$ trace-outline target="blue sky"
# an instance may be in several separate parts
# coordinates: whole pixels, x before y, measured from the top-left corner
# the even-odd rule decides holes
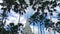
[[[21,23],[24,24],[24,27],[25,27],[25,25],[28,18],[30,18],[30,16],[32,16],[34,14],[34,11],[30,5],[26,10],[27,13],[23,15],[21,15],[20,20]],[[19,14],[14,12],[14,13],[12,9],[10,13],[8,13],[9,16],[8,17],[6,25],[8,25],[9,23],[14,22],[14,24],[17,24],[18,23],[18,19],[19,19]],[[59,20],[57,18],[57,14],[60,13],[59,11],[60,11],[60,7],[59,6],[55,7],[56,10],[57,10],[56,12],[53,12],[53,15],[51,20],[56,23]],[[33,33],[34,32],[35,34],[38,34],[38,27],[40,27],[38,24],[35,24],[35,26],[34,26],[34,31],[33,31],[33,25],[30,25],[31,28]],[[50,15],[49,15],[49,12],[46,9],[45,12],[47,12],[48,14],[47,18],[49,18],[50,19]],[[49,34],[49,32],[48,31],[44,29],[45,32],[45,34]],[[44,26],[43,24],[42,27],[41,27],[43,31]],[[53,30],[51,30],[51,34],[53,34]],[[29,5],[29,1],[28,0],[26,0]],[[60,34],[57,31],[56,34]],[[2,10],[0,10],[0,14]],[[3,2],[0,0],[1,3]],[[0,6],[0,9],[2,6]],[[42,27],[43,27],[43,28]],[[44,33],[43,34],[44,34]]]

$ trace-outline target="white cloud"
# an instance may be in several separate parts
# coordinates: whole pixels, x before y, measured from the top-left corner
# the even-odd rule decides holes
[[[16,25],[18,21],[19,17],[18,19],[19,16],[20,15],[14,12],[12,10],[9,14],[8,12],[8,16],[7,20],[8,18],[6,25],[7,25],[12,22]]]
[[[29,0],[25,0],[27,4],[29,4]]]
[[[0,10],[3,6],[0,5]]]
[[[12,22],[16,25],[17,23],[18,25],[19,18],[19,14],[14,12],[11,10],[11,11],[8,15],[8,19],[6,25],[7,25]],[[20,15],[20,23],[22,23],[25,27],[26,19],[24,18],[25,17]]]
[[[46,10],[45,8],[44,12],[48,12],[47,8]]]
[[[53,20],[51,21],[57,23],[58,21],[58,19],[54,18],[50,19]]]
[[[53,16],[56,17],[57,17],[58,13],[54,12],[53,11]]]
[[[4,1],[0,0],[0,3],[4,3],[2,2]]]
[[[15,18],[10,16],[10,17],[7,18],[10,19],[6,21],[6,25],[8,25],[13,22],[16,26],[17,22],[18,19]]]
[[[60,12],[60,7],[58,6],[54,8],[56,9],[59,14]]]
[[[25,27],[26,21],[27,20],[23,17],[20,17],[20,24],[21,22],[24,26],[22,27]]]

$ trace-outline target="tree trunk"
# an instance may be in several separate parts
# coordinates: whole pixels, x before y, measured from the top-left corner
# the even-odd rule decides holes
[[[54,29],[54,34],[56,34],[55,30]]]
[[[40,33],[42,34],[41,25],[40,23]]]
[[[20,14],[19,17],[18,23],[20,23]]]
[[[18,23],[20,23],[20,14],[19,16]]]
[[[34,22],[33,24],[33,31],[34,31]],[[33,33],[34,33],[34,32],[33,32]]]
[[[38,24],[38,34],[39,34],[39,22]]]
[[[28,21],[29,20],[27,20],[25,27],[22,34],[35,34],[31,31],[30,24]]]
[[[50,29],[51,31],[50,27],[48,30],[49,34],[51,34]]]

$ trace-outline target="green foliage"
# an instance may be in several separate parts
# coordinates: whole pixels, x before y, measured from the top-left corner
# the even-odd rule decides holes
[[[32,15],[30,19],[31,19],[31,23],[33,23],[38,22],[36,23],[40,22],[40,24],[44,22],[41,21],[44,21],[45,27],[48,28],[50,27],[54,29],[54,24],[51,20],[46,18],[47,14],[48,13],[44,13],[44,11],[46,8],[51,16],[53,15],[52,12],[57,10],[55,9],[54,9],[57,5],[57,0],[51,1],[47,1],[41,0],[43,1],[39,0],[36,0],[34,4],[33,2],[35,1],[33,0],[28,0],[30,1],[30,5],[32,5],[32,9],[35,10],[37,9],[37,13],[38,11],[37,15],[36,13]],[[42,14],[40,16],[40,12],[39,12],[41,9]],[[37,7],[39,8],[36,8],[35,6],[38,5]],[[50,10],[51,7],[53,10]],[[59,16],[60,18],[60,15],[58,15]],[[40,6],[39,7],[39,5],[40,5]],[[49,6],[50,5],[52,6]],[[34,21],[33,22],[33,20],[34,20]],[[56,31],[57,31],[57,30],[56,29]]]
[[[34,19],[35,19],[39,13],[37,12],[32,16],[30,17]]]
[[[52,27],[53,28],[52,26],[54,25],[49,19],[46,19],[47,14],[46,15],[44,14],[44,9],[48,9],[48,12],[50,12],[50,15],[52,15],[52,12],[54,12],[52,10],[50,10],[50,8],[54,9],[54,11],[57,11],[53,8],[57,6],[57,2],[56,2],[57,0],[54,1],[44,1],[44,0],[29,0],[30,3],[30,6],[32,6],[32,9],[35,10],[37,9],[37,12],[32,15],[30,18],[31,19],[30,22],[34,23],[33,22],[36,22],[37,23],[37,22],[40,22],[40,25],[44,19],[45,20],[45,27],[47,28],[47,27]],[[28,4],[25,2],[25,0],[18,0],[19,3],[16,2],[17,0],[3,0],[5,2],[5,5],[6,7],[4,8],[4,5],[3,5],[2,10],[3,10],[3,13],[2,16],[3,16],[3,20],[4,18],[7,17],[6,11],[7,12],[7,9],[9,13],[12,8],[12,6],[14,5],[13,10],[14,10],[14,12],[19,13],[19,14],[23,15],[24,13],[26,13],[25,9],[27,9],[28,6]],[[15,26],[14,27],[13,29],[15,29],[18,28],[18,25]],[[41,9],[42,15],[40,15],[40,12],[39,12]],[[38,5],[38,8],[35,7],[36,5]],[[49,7],[49,5],[52,5],[52,7]],[[19,24],[20,27],[21,25],[23,26],[22,24]],[[40,4],[41,6],[39,6]],[[60,16],[60,14],[58,16]],[[34,25],[35,23],[33,24]],[[36,1],[34,2],[34,1]],[[4,4],[4,3],[3,4]],[[45,15],[45,16],[44,15]],[[46,20],[45,19],[46,19]]]
[[[60,17],[60,14],[58,14],[58,17]]]
[[[60,33],[60,21],[59,20],[56,24],[56,28],[55,26],[54,30]]]
[[[3,28],[1,28],[2,29],[2,31],[0,31],[1,34],[7,34],[8,33],[8,34],[17,34],[17,31],[18,31],[18,27],[23,26],[23,24],[20,23],[19,24],[15,25],[13,23],[10,24],[11,27],[12,27],[12,29],[11,32],[7,31],[4,29],[4,26],[6,22],[6,19],[9,16],[7,14],[8,12],[10,13],[10,11],[11,9],[14,10],[14,12],[21,14],[22,16],[24,13],[26,13],[25,9],[27,9],[28,6],[27,3],[25,2],[25,0],[18,0],[18,2],[16,2],[17,0],[3,0],[3,3],[2,4],[5,4],[0,6],[4,6],[0,9],[3,10],[3,13],[1,14],[2,15],[2,23],[4,21],[4,23],[0,25],[3,25]],[[14,4],[14,7],[13,7]],[[5,19],[5,22],[4,19]],[[18,3],[18,2],[20,2]],[[4,31],[2,32],[2,31]],[[13,7],[13,8],[12,7]],[[5,32],[5,33],[4,33]]]
[[[25,0],[17,0],[21,3],[19,4],[25,4],[26,3]]]
[[[30,1],[30,5],[33,5],[33,1],[35,0],[28,0]]]
[[[8,10],[9,13],[11,8],[12,9],[13,4],[14,6],[14,10],[13,8],[14,12],[18,13],[19,11],[19,15],[20,14],[26,13],[25,9],[28,7],[27,2],[26,4],[25,0],[18,0],[18,1],[19,3],[16,2],[17,0],[3,0],[3,5],[5,3],[6,8],[6,10]],[[5,8],[3,8],[4,6],[1,8],[3,9],[5,9]],[[23,7],[23,5],[24,5],[24,6]],[[22,12],[23,10],[23,13]]]
[[[40,20],[44,19],[44,16],[42,15],[38,16],[40,17]]]

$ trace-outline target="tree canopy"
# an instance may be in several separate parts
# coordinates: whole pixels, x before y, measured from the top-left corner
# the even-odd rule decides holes
[[[4,19],[7,19],[8,15],[7,14],[9,12],[10,13],[10,11],[12,9],[14,12],[19,13],[20,15],[23,15],[24,13],[26,13],[25,9],[27,9],[27,7],[32,6],[32,8],[34,11],[36,11],[32,16],[29,18],[30,20],[29,21],[30,23],[33,23],[36,22],[37,23],[39,22],[41,25],[44,24],[45,25],[45,28],[49,28],[50,27],[53,28],[53,30],[59,31],[58,32],[60,32],[60,29],[57,29],[58,26],[60,26],[60,24],[59,24],[60,22],[56,23],[56,26],[54,26],[55,25],[55,23],[52,22],[51,18],[52,19],[51,16],[53,16],[53,12],[55,12],[56,10],[55,7],[60,5],[59,4],[57,4],[57,2],[58,0],[54,0],[55,1],[51,0],[51,1],[48,1],[46,0],[45,2],[44,0],[29,0],[29,2],[30,4],[28,5],[25,0],[3,0],[3,3],[2,4],[0,2],[1,6],[4,6],[0,9],[3,10],[3,13],[1,14],[3,18],[2,18],[2,22]],[[49,13],[50,19],[46,18],[48,14],[47,12],[44,11],[45,9],[47,9]],[[12,27],[14,29],[14,28],[18,28],[18,26],[21,26],[21,25],[23,26],[22,24],[20,24],[13,27]],[[58,14],[59,18],[60,18],[60,14]],[[13,23],[9,25],[14,25]],[[40,10],[42,11],[40,12]],[[45,22],[43,23],[43,21]],[[37,11],[36,10],[37,10]],[[60,20],[60,19],[59,19]],[[5,21],[6,22],[6,21]],[[60,27],[59,27],[60,28]],[[54,29],[55,28],[55,29]]]

